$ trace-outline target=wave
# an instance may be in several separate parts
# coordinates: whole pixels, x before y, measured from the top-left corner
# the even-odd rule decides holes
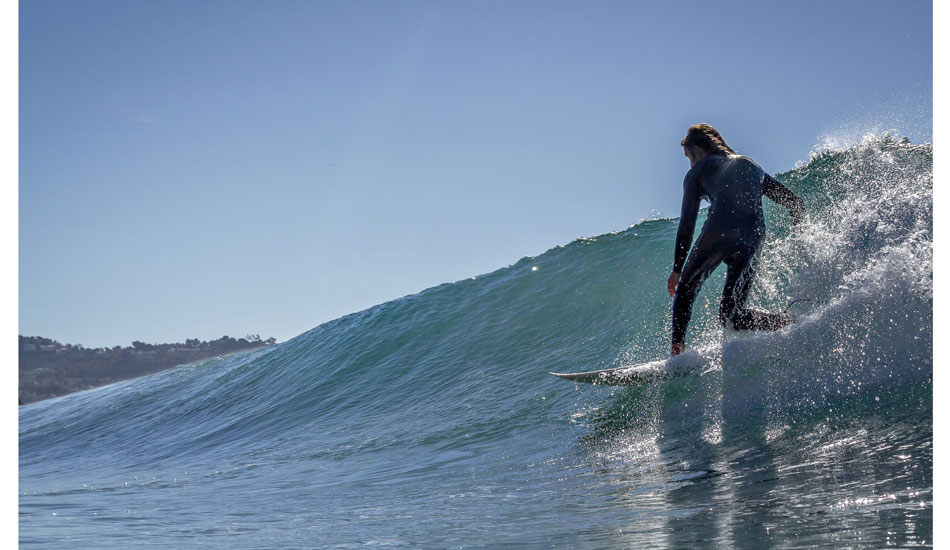
[[[713,273],[696,302],[687,345],[701,354],[699,375],[641,387],[609,390],[576,386],[546,374],[638,364],[667,355],[671,307],[665,287],[678,220],[648,218],[620,232],[580,239],[490,273],[442,285],[328,322],[277,346],[184,366],[144,378],[20,407],[20,483],[40,490],[94,480],[107,485],[140,473],[197,471],[252,476],[289,469],[313,486],[422,480],[446,469],[491,469],[501,478],[520,475],[500,469],[516,439],[524,460],[549,461],[552,447],[590,449],[600,456],[630,456],[654,434],[700,434],[709,445],[757,434],[770,438],[799,437],[802,424],[836,418],[845,425],[873,415],[881,406],[926,418],[932,402],[932,148],[885,135],[869,137],[848,148],[818,152],[807,163],[777,177],[807,201],[808,221],[793,228],[783,210],[765,200],[768,236],[749,303],[772,310],[792,306],[800,322],[775,333],[735,334],[723,331],[715,315],[724,272]]]

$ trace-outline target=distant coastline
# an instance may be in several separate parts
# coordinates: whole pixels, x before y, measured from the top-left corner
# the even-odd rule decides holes
[[[256,334],[237,339],[227,336],[208,342],[188,338],[185,343],[159,344],[147,344],[136,340],[131,347],[95,348],[86,348],[81,345],[63,344],[45,337],[19,335],[19,404],[26,404],[146,375],[196,361],[271,345],[277,341],[273,338],[263,340]]]

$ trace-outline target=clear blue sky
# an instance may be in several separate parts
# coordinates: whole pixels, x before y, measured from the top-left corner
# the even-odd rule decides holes
[[[790,169],[826,137],[851,141],[865,132],[894,129],[916,142],[932,141],[932,3],[927,1],[655,2],[168,1],[34,0],[19,3],[19,332],[90,346],[129,345],[134,339],[155,343],[253,334],[285,340],[333,318],[439,284],[483,274],[575,239],[623,229],[656,211],[676,216],[686,162],[678,143],[691,123],[710,122],[732,146],[774,173]]]

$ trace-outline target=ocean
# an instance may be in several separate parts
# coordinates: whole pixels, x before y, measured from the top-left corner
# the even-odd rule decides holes
[[[810,219],[793,229],[785,210],[764,198],[769,234],[749,304],[768,309],[789,308],[799,322],[781,331],[734,334],[717,324],[717,305],[724,275],[722,267],[707,281],[695,307],[686,345],[702,355],[694,375],[626,388],[576,384],[547,374],[638,364],[669,354],[670,299],[665,289],[678,219],[651,218],[614,233],[576,240],[496,271],[439,286],[337,319],[275,346],[183,366],[159,374],[19,407],[19,540],[21,548],[568,548],[865,548],[933,546],[932,148],[883,134],[843,148],[818,152],[778,177],[805,200]]]

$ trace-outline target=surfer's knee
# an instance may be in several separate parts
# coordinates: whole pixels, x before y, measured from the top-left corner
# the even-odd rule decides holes
[[[735,322],[737,315],[737,311],[731,300],[724,300],[720,300],[720,304],[718,317],[721,325],[727,327],[735,324]]]

